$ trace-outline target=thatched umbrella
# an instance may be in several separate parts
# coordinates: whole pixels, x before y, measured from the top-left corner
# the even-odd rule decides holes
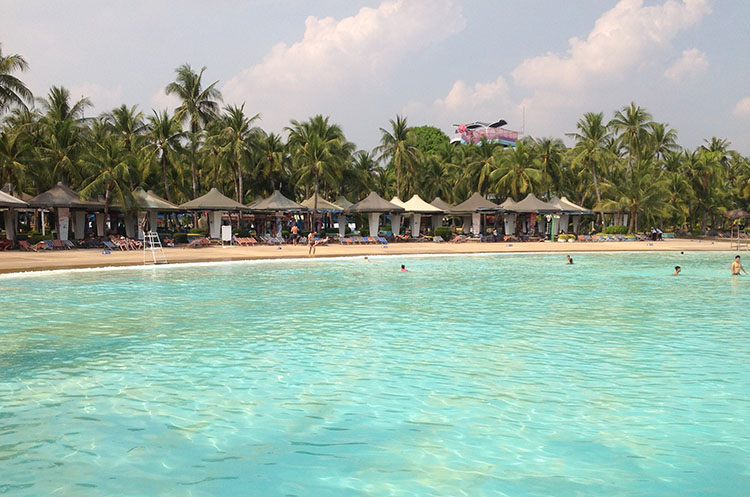
[[[79,194],[59,181],[54,187],[30,199],[28,203],[34,207],[44,209],[55,209],[57,214],[58,236],[59,240],[67,240],[71,211],[74,211],[75,231],[76,238],[80,239],[84,237],[85,217],[86,212],[91,211],[104,211],[104,202],[90,200],[88,201],[81,199]],[[97,222],[97,227],[103,229],[103,222]],[[102,231],[98,234],[103,235]]]
[[[9,240],[14,240],[16,228],[16,209],[21,208],[28,207],[28,203],[4,192],[0,191],[0,207],[6,208],[4,215],[6,238]]]
[[[370,236],[374,237],[378,235],[379,229],[379,216],[384,213],[403,213],[405,209],[384,199],[374,192],[371,192],[366,198],[345,209],[345,213],[367,213],[368,217]]]
[[[481,216],[482,212],[502,211],[502,207],[488,200],[479,193],[475,192],[464,202],[453,207],[452,213],[457,214],[461,214],[464,220],[463,232],[468,232],[468,226],[470,220],[471,222],[471,231],[477,236],[481,231]]]
[[[193,211],[210,211],[211,213],[209,224],[211,238],[221,238],[221,217],[223,212],[228,211],[234,211],[239,212],[249,210],[246,206],[224,195],[215,188],[212,188],[209,192],[202,196],[179,205],[179,209]]]

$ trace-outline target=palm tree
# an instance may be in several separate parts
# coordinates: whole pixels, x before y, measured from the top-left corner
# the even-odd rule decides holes
[[[280,136],[274,133],[266,134],[262,132],[252,136],[255,168],[251,172],[250,179],[254,194],[268,194],[285,182],[291,175],[290,158],[287,152],[287,147]]]
[[[578,121],[576,125],[578,132],[567,135],[575,139],[576,143],[571,152],[572,156],[571,166],[590,175],[597,205],[602,202],[599,180],[599,174],[608,159],[612,158],[614,155],[606,146],[609,136],[607,128],[603,123],[603,113],[596,113],[590,112],[584,114],[584,118]],[[600,213],[600,222],[604,216]]]
[[[342,171],[350,162],[354,147],[351,143],[347,142],[339,125],[329,123],[329,118],[318,115],[305,122],[291,121],[292,126],[286,128],[289,133],[288,144],[290,148],[291,155],[297,169],[297,187],[305,186],[306,192],[306,197],[309,192],[308,187],[310,178],[314,181],[313,185],[316,195],[319,189],[319,179],[323,179],[326,185],[336,188],[342,176]],[[318,209],[316,204],[313,209]]]
[[[153,157],[158,157],[159,163],[161,167],[161,173],[165,195],[167,200],[172,202],[172,198],[169,179],[168,170],[170,165],[174,166],[173,156],[177,156],[181,150],[181,140],[185,136],[178,116],[169,116],[168,112],[165,110],[161,112],[153,111],[153,115],[148,118],[149,127],[148,137],[149,141],[148,149]]]
[[[6,184],[10,185],[10,194],[14,194],[14,187],[20,186],[22,176],[26,166],[27,154],[29,150],[28,144],[24,141],[23,136],[18,130],[10,128],[0,131],[0,185]]]
[[[32,93],[20,79],[12,74],[17,71],[22,72],[29,68],[25,59],[21,55],[13,54],[4,56],[2,52],[2,46],[0,43],[0,114],[12,107],[27,108],[26,102],[31,102],[33,98]]]
[[[399,115],[397,115],[395,120],[390,120],[391,127],[391,131],[381,128],[381,145],[376,148],[376,151],[380,153],[379,160],[389,159],[395,168],[396,174],[396,196],[401,197],[401,191],[402,179],[405,172],[413,174],[419,153],[412,140],[409,131],[406,118]],[[409,194],[409,189],[405,187],[405,194]]]
[[[519,140],[514,148],[505,150],[500,159],[501,163],[499,168],[492,172],[490,178],[493,182],[494,190],[499,193],[507,193],[507,195],[515,199],[519,199],[523,195],[533,192],[536,187],[541,181],[542,173],[533,162],[531,155],[530,147],[525,140]]]
[[[190,150],[191,155],[192,190],[193,196],[197,196],[199,188],[197,166],[197,151],[200,137],[199,132],[210,122],[216,118],[219,112],[219,102],[222,98],[220,91],[216,87],[218,80],[204,89],[202,85],[202,76],[207,67],[202,67],[199,73],[195,72],[189,64],[184,64],[176,69],[176,80],[165,87],[165,93],[169,95],[174,94],[183,102],[176,110],[178,118],[189,124],[189,137],[191,144]]]
[[[220,146],[220,159],[228,163],[233,169],[233,174],[236,179],[235,186],[236,200],[241,203],[244,196],[243,176],[249,161],[250,148],[254,146],[254,142],[251,138],[254,133],[258,133],[259,129],[251,125],[260,118],[260,114],[256,114],[249,118],[244,115],[244,103],[240,106],[225,106],[225,112],[216,122],[216,131],[215,140]],[[216,176],[213,184],[216,186]]]
[[[88,182],[81,191],[81,197],[86,198],[92,198],[100,194],[104,195],[104,209],[105,219],[108,215],[109,207],[114,199],[127,208],[133,205],[133,201],[130,186],[132,180],[131,176],[134,165],[134,156],[126,148],[122,139],[116,136],[110,136],[102,141],[93,144],[85,153],[82,160],[82,164],[88,178]]]
[[[464,168],[462,177],[461,179],[467,187],[467,191],[478,191],[481,195],[486,195],[491,183],[490,179],[491,175],[500,165],[500,157],[503,152],[503,147],[495,143],[490,142],[483,138],[479,144],[471,149]]]
[[[652,116],[644,109],[631,102],[631,104],[616,112],[608,126],[618,133],[628,153],[628,169],[632,169],[635,161],[641,158],[642,154],[642,147],[647,139],[648,131],[652,126]]]
[[[629,213],[629,219],[628,234],[638,229],[638,213],[645,213],[650,216],[665,209],[668,196],[668,181],[663,174],[662,170],[655,166],[651,158],[643,160],[639,160],[631,170],[626,170],[624,175],[616,181],[606,181],[603,186],[610,199],[597,204],[596,209],[601,210],[621,210]]]
[[[553,189],[559,193],[562,176],[561,163],[563,154],[565,147],[561,139],[542,138],[533,141],[533,152],[542,172],[542,182],[543,188],[549,198]]]

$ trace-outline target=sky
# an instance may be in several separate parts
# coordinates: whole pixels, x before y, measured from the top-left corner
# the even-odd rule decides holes
[[[148,116],[155,109],[172,109],[179,103],[162,89],[175,78],[175,69],[186,62],[198,71],[205,66],[204,84],[216,82],[226,104],[241,105],[249,116],[260,114],[258,125],[268,132],[281,132],[292,120],[303,121],[319,113],[330,117],[360,149],[369,150],[378,145],[382,132],[398,114],[406,117],[409,126],[434,125],[451,136],[456,123],[505,119],[508,127],[534,137],[566,138],[586,112],[603,112],[606,119],[633,102],[649,111],[655,120],[677,129],[679,145],[692,150],[714,136],[728,140],[742,155],[750,154],[750,2],[735,0],[474,0],[213,0],[103,2],[95,0],[0,0],[0,38],[3,54],[21,54],[28,62],[30,69],[19,75],[36,96],[45,96],[52,85],[67,87],[74,98],[89,97],[95,106],[86,113],[94,115],[124,104],[135,105]]]

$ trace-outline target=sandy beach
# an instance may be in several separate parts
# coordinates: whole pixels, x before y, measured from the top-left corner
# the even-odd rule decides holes
[[[391,243],[386,247],[382,245],[366,245],[344,246],[337,244],[317,247],[315,258],[329,257],[438,254],[517,253],[547,252],[554,253],[640,251],[652,252],[687,251],[728,251],[732,249],[730,241],[720,241],[685,239],[669,239],[657,242],[585,242],[563,243],[555,242],[493,243],[467,242],[458,244],[425,242],[421,243]],[[115,251],[105,255],[101,249],[74,249],[37,252],[8,251],[0,252],[0,273],[116,266],[142,265],[144,257],[143,251]],[[228,247],[214,246],[202,248],[164,248],[168,263],[211,262],[271,259],[298,258],[308,258],[308,247],[284,245],[280,249],[276,246],[241,247],[237,246]],[[147,253],[149,260],[152,254]]]

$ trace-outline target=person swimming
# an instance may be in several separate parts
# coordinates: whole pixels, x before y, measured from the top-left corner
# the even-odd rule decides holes
[[[673,274],[674,275],[679,275],[681,271],[681,267],[679,266],[675,266],[675,270]]]
[[[405,267],[405,265],[401,265],[400,272],[409,272]]]
[[[570,255],[565,256],[567,257],[567,264],[571,265],[574,264],[573,260]]]
[[[740,275],[741,271],[745,273],[745,274],[749,274],[748,273],[742,265],[740,261],[740,255],[737,255],[734,260],[730,267],[731,274],[734,275]]]

